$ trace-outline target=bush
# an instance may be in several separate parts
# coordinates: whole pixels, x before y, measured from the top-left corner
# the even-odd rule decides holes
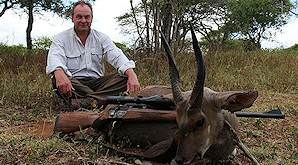
[[[50,46],[52,42],[52,39],[48,37],[39,37],[41,38],[34,39],[33,42],[33,47],[34,49],[49,50]]]

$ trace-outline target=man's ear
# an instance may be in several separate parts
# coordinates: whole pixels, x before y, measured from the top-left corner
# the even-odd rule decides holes
[[[223,109],[228,110],[232,112],[240,111],[242,109],[246,108],[251,107],[254,102],[257,98],[258,96],[258,92],[256,91],[231,91],[229,92],[220,92],[216,93],[215,98],[214,97],[215,101],[216,107]]]
[[[72,22],[75,22],[73,21],[74,19],[74,14],[71,14],[70,17]]]

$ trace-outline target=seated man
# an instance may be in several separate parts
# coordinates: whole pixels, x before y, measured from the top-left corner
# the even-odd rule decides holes
[[[46,73],[54,76],[52,80],[54,88],[57,89],[57,94],[62,98],[69,101],[75,98],[79,98],[86,101],[90,103],[97,99],[97,100],[104,96],[113,95],[119,95],[119,93],[124,92],[134,93],[140,91],[140,85],[137,77],[133,69],[135,67],[135,63],[127,58],[119,48],[117,48],[110,38],[104,34],[91,28],[93,13],[91,4],[84,1],[78,1],[73,5],[71,18],[74,25],[74,27],[56,35],[48,53]],[[103,58],[114,67],[117,69],[119,74],[104,76],[103,69]]]

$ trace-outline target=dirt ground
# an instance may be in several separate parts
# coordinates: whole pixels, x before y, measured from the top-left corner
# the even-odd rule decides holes
[[[298,96],[294,94],[281,94],[263,93],[258,98],[254,106],[246,111],[264,112],[278,106],[285,114],[286,118],[281,120],[275,119],[266,119],[244,118],[240,118],[240,126],[238,135],[251,152],[261,164],[298,164],[298,150],[297,152],[298,144],[298,125],[297,127],[298,120],[297,116],[298,100]],[[8,108],[6,107],[0,106],[0,125],[2,128],[0,131],[0,138],[5,132],[5,135],[23,134],[34,138],[47,140],[53,138],[54,119],[43,119],[33,122],[27,121],[25,114],[21,115],[22,122],[13,124],[6,123],[4,119],[13,114],[21,109],[21,107]],[[88,162],[92,164],[147,164],[137,158],[128,158],[103,157]],[[236,164],[251,164],[251,162],[239,149],[237,155],[233,162]],[[67,164],[82,164],[84,158],[79,158],[77,159],[69,159]],[[57,161],[58,157],[52,156],[54,157],[48,156],[47,159],[52,159]],[[0,159],[5,159],[0,153]],[[132,152],[138,152],[138,150],[132,150]]]

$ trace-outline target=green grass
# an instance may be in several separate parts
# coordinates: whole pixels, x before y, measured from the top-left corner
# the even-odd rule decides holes
[[[206,86],[218,91],[235,90],[259,90],[259,97],[253,107],[248,111],[267,111],[271,108],[280,107],[286,114],[287,118],[283,120],[272,120],[240,119],[240,135],[245,143],[256,157],[262,164],[298,164],[297,144],[298,128],[297,124],[298,102],[298,52],[293,50],[261,51],[250,52],[234,51],[209,53],[205,55],[205,63],[207,70]],[[105,156],[107,152],[98,139],[93,139],[84,135],[78,139],[66,140],[62,138],[55,137],[44,139],[33,138],[20,130],[11,129],[26,124],[31,124],[42,119],[53,122],[55,116],[58,112],[55,106],[54,94],[51,90],[50,78],[45,74],[46,52],[34,51],[29,52],[20,47],[8,47],[0,44],[0,160],[0,164],[67,164],[75,162],[82,163],[108,161]],[[157,84],[169,85],[168,66],[166,58],[161,53],[154,57],[144,58],[134,54],[133,59],[137,62],[136,71],[142,86]],[[194,83],[196,68],[194,58],[192,53],[176,55],[176,59],[182,81],[183,90],[191,90]],[[113,154],[108,154],[109,158],[120,161],[125,158],[120,157],[115,158]]]

